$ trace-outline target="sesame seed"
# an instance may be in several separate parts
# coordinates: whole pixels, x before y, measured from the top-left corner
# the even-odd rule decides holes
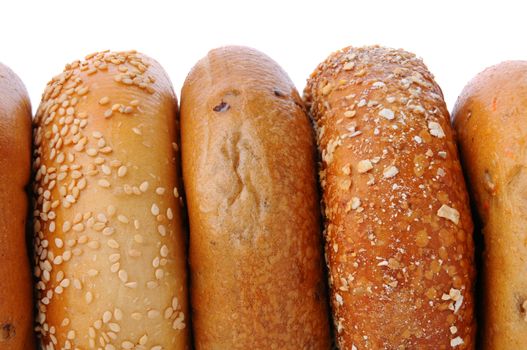
[[[122,348],[128,350],[128,349],[132,349],[134,347],[134,343],[133,343],[129,341],[126,340],[122,342],[121,345]]]
[[[110,100],[109,97],[106,96],[104,97],[99,100],[99,104],[101,105],[105,105],[109,103]]]
[[[85,300],[89,305],[93,300],[93,296],[91,292],[89,290],[85,295]]]
[[[110,268],[110,271],[113,273],[117,273],[115,272],[119,271],[120,267],[120,263],[118,262],[113,264],[112,264]]]
[[[140,184],[139,188],[141,192],[146,192],[148,189],[149,185],[148,181],[145,181]]]
[[[115,232],[114,228],[110,227],[105,227],[102,231],[103,235],[107,236],[111,235]]]
[[[114,311],[114,318],[118,321],[122,320],[123,314],[121,310],[117,308]]]
[[[97,276],[99,272],[98,271],[94,269],[91,269],[87,271],[87,274],[92,277]]]
[[[158,279],[158,280],[163,278],[164,276],[164,270],[159,268],[160,269],[156,269],[155,274],[156,279]]]
[[[126,283],[128,279],[128,275],[126,271],[121,269],[121,270],[118,271],[118,276],[120,280],[124,283]]]
[[[131,316],[134,320],[141,320],[142,318],[142,314],[135,312],[136,313],[132,313]]]
[[[126,166],[123,166],[119,167],[119,168],[117,173],[119,177],[124,177],[126,175],[127,171],[127,167]]]
[[[80,290],[82,289],[82,285],[80,281],[81,280],[75,279],[73,281],[73,285],[75,289]]]
[[[104,113],[104,117],[106,118],[110,118],[113,114],[113,110],[111,109],[106,110]]]
[[[168,255],[168,247],[165,245],[163,245],[160,250],[160,255],[163,257],[167,257]]]
[[[119,222],[126,224],[130,223],[129,222],[129,220],[126,216],[122,215],[118,215],[118,217],[117,217]]]
[[[67,279],[63,279],[60,283],[60,286],[64,288],[65,288],[69,287],[70,283],[70,280],[66,278]]]
[[[121,328],[120,327],[117,323],[109,323],[108,326],[110,329],[112,331],[117,333],[120,332]]]
[[[165,192],[165,188],[161,187],[157,187],[159,188],[156,188],[156,193],[159,195],[163,195]]]
[[[154,289],[158,287],[158,283],[155,281],[148,281],[146,284],[149,289]]]
[[[112,318],[112,313],[109,311],[105,311],[103,314],[102,319],[103,323],[108,323]]]
[[[166,229],[164,225],[158,225],[158,232],[161,236],[165,236],[166,234]]]
[[[160,316],[160,312],[157,310],[149,310],[147,313],[147,317],[151,319],[152,319],[156,318]]]
[[[108,216],[112,216],[116,213],[116,209],[115,206],[111,205],[110,204],[107,208],[107,212]]]
[[[118,249],[120,245],[119,246],[118,242],[113,239],[109,239],[111,240],[108,240],[107,244],[110,248],[117,249]]]
[[[101,179],[97,181],[99,186],[105,188],[109,188],[110,186],[110,182],[105,179]]]
[[[110,175],[111,174],[111,170],[108,166],[103,164],[101,167],[102,172],[106,175]]]
[[[118,253],[114,253],[116,254],[111,254],[109,257],[109,261],[113,263],[114,263],[120,260],[120,254]]]
[[[156,216],[159,215],[160,211],[158,206],[154,203],[151,207],[151,211],[152,215]]]
[[[64,250],[63,256],[63,260],[65,261],[69,261],[71,258],[71,253],[72,255],[71,251],[67,250],[65,252]]]
[[[84,231],[85,227],[83,223],[80,223],[73,225],[72,229],[77,232],[81,232]]]
[[[164,313],[164,317],[165,319],[169,319],[173,314],[174,310],[170,307],[169,307],[165,309]]]
[[[137,282],[129,282],[125,283],[125,286],[128,288],[134,289],[137,288],[138,284]]]
[[[92,241],[88,242],[88,247],[92,249],[98,249],[100,247],[100,243],[97,241]]]
[[[172,220],[174,216],[173,217],[173,212],[171,208],[167,208],[167,212],[166,214],[168,219],[171,220]]]

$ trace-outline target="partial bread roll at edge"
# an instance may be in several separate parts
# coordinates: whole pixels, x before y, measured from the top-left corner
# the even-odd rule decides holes
[[[32,288],[29,259],[27,252],[26,235],[26,223],[28,203],[28,196],[26,189],[30,176],[31,142],[31,107],[25,87],[18,77],[7,67],[0,63],[0,182],[2,187],[0,191],[0,350],[21,350],[34,349],[33,314]]]
[[[190,251],[192,319],[196,349],[291,349],[330,349],[328,313],[323,272],[319,211],[315,167],[315,148],[313,131],[299,95],[285,72],[269,57],[253,49],[232,46],[213,50],[192,69],[183,86],[181,111],[183,170],[190,222]]]
[[[527,183],[526,171],[527,161],[526,155],[527,125],[527,61],[507,61],[491,67],[480,73],[468,83],[459,97],[453,112],[454,124],[457,131],[462,160],[481,221],[484,244],[482,264],[482,295],[481,310],[482,320],[481,341],[482,349],[523,349],[527,347]]]
[[[318,144],[322,159],[320,174],[324,202],[326,250],[331,286],[331,301],[340,349],[474,349],[475,322],[473,314],[474,270],[472,231],[473,227],[467,195],[448,113],[441,91],[420,59],[407,52],[379,47],[352,48],[348,47],[329,56],[315,71],[308,82],[305,94],[316,124]]]
[[[157,62],[137,52],[102,52],[87,56],[85,60],[71,63],[48,84],[34,122],[34,214],[35,248],[38,301],[37,329],[44,349],[143,349],[148,350],[189,349],[185,246],[178,182],[176,100],[168,77]]]

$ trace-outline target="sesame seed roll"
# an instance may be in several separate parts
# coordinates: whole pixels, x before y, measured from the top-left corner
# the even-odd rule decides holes
[[[180,187],[178,176],[177,103],[169,79],[159,64],[146,56],[133,52],[98,52],[67,65],[64,71],[48,83],[33,124],[34,149],[33,153],[34,195],[35,274],[37,278],[37,330],[43,350],[71,349],[115,349],[164,350],[189,348],[188,313],[185,262],[185,236],[182,226]]]

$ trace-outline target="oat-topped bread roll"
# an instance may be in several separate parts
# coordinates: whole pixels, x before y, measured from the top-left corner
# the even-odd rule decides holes
[[[27,252],[26,235],[26,220],[28,212],[28,195],[25,190],[30,178],[31,142],[31,108],[27,92],[23,84],[12,70],[0,63],[0,182],[2,186],[0,194],[0,350],[25,350],[34,349],[32,286],[29,259]]]
[[[527,208],[526,204],[527,182],[525,167],[527,163],[526,153],[527,125],[527,61],[507,61],[491,67],[480,73],[467,84],[457,102],[453,114],[455,127],[458,133],[461,155],[481,222],[484,242],[482,277],[482,322],[481,341],[482,349],[516,350],[527,348]]]
[[[127,349],[166,350],[190,348],[189,342],[185,258],[185,245],[178,182],[176,100],[168,77],[157,62],[136,52],[100,52],[67,65],[64,72],[54,77],[45,89],[40,107],[34,120],[34,213],[35,250],[38,306],[37,327],[43,349]]]
[[[196,349],[233,349],[328,350],[330,346],[328,312],[323,271],[322,251],[315,165],[316,152],[313,132],[301,99],[286,73],[269,57],[253,49],[231,46],[213,50],[192,69],[183,87],[181,111],[183,171],[190,222],[190,251],[192,320]]]
[[[330,277],[331,301],[338,342],[341,349],[472,349],[474,345],[473,289],[474,281],[472,223],[467,195],[448,113],[441,91],[420,59],[405,51],[373,46],[361,48],[348,47],[329,56],[312,74],[305,91],[305,96],[316,125],[318,146],[321,154],[320,178],[323,191],[325,222],[326,254]]]

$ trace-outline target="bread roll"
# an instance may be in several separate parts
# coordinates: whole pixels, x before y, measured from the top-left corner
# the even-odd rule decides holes
[[[328,349],[330,345],[319,223],[319,212],[316,185],[314,136],[300,97],[285,72],[272,59],[257,51],[243,47],[225,47],[210,51],[191,71],[183,86],[181,110],[183,172],[190,223],[190,245],[191,295],[195,349]]]
[[[525,157],[527,132],[527,61],[509,61],[489,68],[479,74],[465,87],[456,104],[453,114],[459,142],[462,159],[481,222],[484,242],[482,277],[482,336],[481,343],[483,349],[524,349],[527,345],[527,263],[527,205],[525,201],[527,190],[527,179],[525,169],[527,162]]]
[[[44,349],[143,349],[150,350],[189,349],[189,341],[185,260],[185,235],[183,231],[178,182],[176,101],[169,79],[159,64],[147,57],[135,52],[102,52],[87,56],[85,60],[71,63],[47,85],[34,124],[34,224],[38,305],[37,328]]]
[[[28,212],[28,195],[26,191],[30,176],[31,142],[31,107],[25,87],[18,77],[7,67],[0,64],[0,180],[2,187],[0,194],[0,297],[0,350],[11,350],[34,349],[32,288],[29,259],[27,252],[26,237],[26,219]]]
[[[305,96],[316,125],[318,145],[321,156],[320,178],[323,191],[325,222],[326,255],[330,278],[331,301],[338,342],[340,349],[474,349],[473,285],[474,281],[472,223],[468,200],[448,112],[440,89],[421,60],[408,52],[380,47],[348,47],[329,56],[312,74],[305,91]]]

